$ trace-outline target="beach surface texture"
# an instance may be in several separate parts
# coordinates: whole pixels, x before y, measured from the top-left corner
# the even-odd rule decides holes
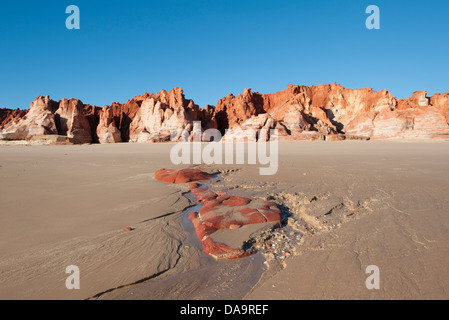
[[[449,145],[447,141],[284,141],[279,143],[279,169],[275,175],[260,176],[258,165],[171,165],[169,154],[174,143],[156,144],[36,145],[31,146],[11,145],[0,146],[0,299],[449,299],[449,279]],[[67,266],[78,266],[80,273],[80,290],[67,290]],[[380,289],[368,289],[366,283],[370,265],[379,269]],[[169,175],[185,168],[189,174]],[[217,248],[225,250],[217,255]]]

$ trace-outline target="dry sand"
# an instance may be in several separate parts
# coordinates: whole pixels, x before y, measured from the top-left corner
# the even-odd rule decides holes
[[[0,299],[13,299],[269,299],[449,299],[449,162],[449,144],[445,142],[344,141],[340,142],[280,142],[279,172],[273,176],[259,176],[258,165],[199,166],[207,171],[235,170],[222,175],[223,182],[216,186],[237,195],[275,200],[290,217],[287,228],[308,227],[313,234],[292,242],[294,246],[293,254],[285,259],[270,260],[267,267],[261,254],[233,261],[217,262],[202,253],[183,216],[186,208],[194,205],[193,201],[182,194],[188,190],[185,186],[164,184],[154,180],[153,173],[160,168],[178,168],[170,164],[169,153],[172,144],[134,144],[59,146],[0,146],[0,257]],[[81,269],[81,290],[67,290],[65,286],[65,268],[73,264]],[[380,290],[367,290],[365,268],[370,265],[378,265],[380,272]],[[242,243],[240,236],[251,228],[242,228],[241,233],[235,232],[230,241]],[[121,231],[128,226],[136,229],[130,232]]]

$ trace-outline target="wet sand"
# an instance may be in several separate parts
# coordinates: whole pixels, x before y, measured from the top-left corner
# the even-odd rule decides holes
[[[295,252],[285,258],[270,258],[270,252],[234,261],[216,262],[200,251],[189,231],[183,227],[183,213],[194,201],[182,195],[189,190],[185,186],[164,184],[154,180],[153,173],[160,168],[180,168],[170,164],[169,154],[172,144],[134,144],[59,146],[0,146],[0,222],[2,226],[0,237],[0,299],[208,299],[449,299],[449,169],[449,143],[442,142],[344,141],[340,142],[280,142],[279,171],[275,176],[259,176],[259,165],[199,166],[206,171],[235,170],[222,175],[223,183],[216,188],[224,188],[237,195],[272,199],[283,206],[291,218],[289,228],[300,224],[313,229],[312,234],[290,243]],[[65,268],[72,264],[80,266],[81,290],[65,289]],[[380,272],[380,290],[367,290],[365,268],[370,265],[378,265]],[[128,225],[136,229],[130,232],[121,231]]]

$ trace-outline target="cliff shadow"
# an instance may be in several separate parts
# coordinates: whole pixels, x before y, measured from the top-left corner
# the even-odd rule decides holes
[[[123,113],[122,112],[122,117],[120,125],[120,129],[122,142],[129,142],[130,138],[130,134],[129,130],[132,120],[127,114]]]
[[[332,124],[336,127],[338,132],[340,133],[344,133],[343,128],[344,130],[344,126],[342,123],[335,120],[335,116],[334,112],[330,109],[325,109],[326,114]]]

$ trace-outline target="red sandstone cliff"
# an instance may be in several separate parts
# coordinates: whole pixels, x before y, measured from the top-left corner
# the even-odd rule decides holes
[[[182,88],[176,88],[168,92],[164,90],[155,95],[143,97],[143,101],[141,106],[133,120],[130,126],[130,142],[147,142],[170,141],[170,135],[174,132],[185,130],[191,131],[193,121],[201,121],[203,117],[203,111],[191,100],[185,99]]]
[[[26,115],[28,111],[26,110],[21,110],[19,109],[13,110],[2,108],[4,109],[0,109],[0,131],[4,126],[10,122],[18,120],[22,118]]]
[[[169,141],[171,135],[179,139],[192,139],[193,132],[200,129],[217,128],[224,134],[227,129],[226,140],[244,135],[250,140],[270,139],[269,134],[245,130],[246,129],[278,129],[280,140],[338,140],[348,138],[355,139],[392,139],[449,138],[449,93],[437,94],[429,98],[426,91],[417,91],[405,99],[396,99],[387,90],[375,91],[369,88],[359,89],[347,89],[337,84],[332,85],[306,86],[289,85],[284,91],[268,94],[261,94],[248,89],[237,96],[230,94],[218,101],[216,107],[211,106],[201,109],[191,100],[185,98],[182,88],[175,88],[168,92],[164,90],[156,94],[148,93],[135,97],[123,104],[116,103],[100,108],[84,104],[76,99],[64,99],[59,102],[52,101],[47,97],[38,97],[31,105],[29,111],[0,109],[0,139],[21,140],[54,135],[65,137],[72,143],[83,143],[150,142]],[[194,128],[193,121],[201,121],[201,128]]]
[[[240,127],[248,127],[259,129],[267,126],[267,121],[271,121],[270,127],[281,129],[281,139],[320,139],[337,134],[344,134],[348,137],[364,137],[374,139],[422,138],[449,138],[449,93],[439,94],[428,98],[425,91],[420,91],[413,93],[412,97],[404,99],[396,99],[387,90],[375,91],[369,88],[359,89],[347,89],[338,84],[307,87],[290,85],[286,90],[271,94],[265,94],[253,93],[250,89],[246,89],[244,93],[235,97],[230,95],[220,100],[217,105],[214,116],[217,120],[221,129]],[[259,118],[264,115],[263,119]]]
[[[131,142],[151,142],[170,141],[170,136],[173,132],[186,130],[190,132],[193,126],[193,121],[201,121],[204,128],[216,127],[216,125],[211,119],[212,115],[210,106],[204,109],[200,109],[193,101],[185,98],[182,88],[175,88],[168,92],[163,90],[156,94],[146,93],[135,97],[124,104],[114,103],[110,106],[103,106],[97,131],[100,143]]]
[[[95,142],[91,125],[95,125],[98,109],[89,105],[84,105],[79,99],[64,99],[58,102],[51,100],[48,96],[44,97],[40,96],[35,99],[30,105],[28,112],[23,116],[12,119],[4,124],[0,132],[0,139],[7,140],[27,140],[46,139],[53,136],[57,136],[63,138],[59,140],[49,138],[53,142],[59,142],[64,141],[77,144]]]

